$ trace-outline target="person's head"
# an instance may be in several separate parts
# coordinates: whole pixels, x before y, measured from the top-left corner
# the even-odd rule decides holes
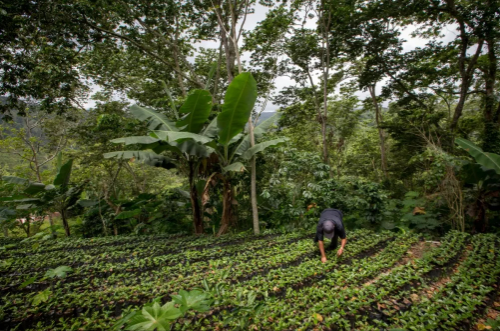
[[[325,237],[329,239],[332,239],[334,235],[335,229],[335,225],[333,221],[327,221],[323,222],[323,232]]]

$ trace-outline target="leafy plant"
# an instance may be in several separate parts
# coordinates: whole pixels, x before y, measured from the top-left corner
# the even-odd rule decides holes
[[[70,267],[66,266],[60,266],[58,267],[53,269],[49,269],[45,274],[45,277],[52,278],[59,277],[57,278],[62,278],[66,277],[67,273],[71,272],[74,270]]]
[[[173,300],[161,306],[157,299],[151,303],[145,305],[141,310],[133,311],[116,323],[114,328],[119,329],[126,323],[126,330],[137,331],[135,330],[154,331],[165,331],[170,330],[171,325],[175,320],[184,315],[190,310],[201,312],[205,312],[210,310],[211,300],[208,293],[198,290],[187,291],[181,290],[178,295],[172,295]]]

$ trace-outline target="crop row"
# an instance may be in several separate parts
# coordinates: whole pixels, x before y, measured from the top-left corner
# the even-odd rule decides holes
[[[184,250],[180,253],[155,256],[154,254],[150,257],[145,258],[131,257],[124,262],[115,262],[103,261],[90,264],[85,264],[78,267],[74,268],[72,275],[59,282],[56,286],[59,287],[83,279],[91,279],[95,281],[104,278],[108,278],[112,275],[123,273],[127,273],[128,278],[133,274],[138,275],[164,267],[173,266],[179,266],[180,269],[184,265],[200,261],[204,261],[208,260],[215,261],[223,257],[233,256],[239,253],[251,256],[252,252],[261,250],[264,248],[272,246],[282,247],[305,238],[303,234],[291,234],[282,236],[277,240],[271,242],[263,240],[248,242],[222,249]],[[4,276],[2,283],[8,285],[0,289],[0,293],[7,293],[11,291],[19,291],[18,286],[29,277],[36,276],[41,277],[45,271],[25,273],[21,278],[15,276],[8,278]],[[24,291],[38,290],[46,288],[49,285],[55,286],[48,281],[38,282],[25,288]],[[110,281],[106,285],[111,286]]]
[[[263,272],[266,268],[271,270],[308,256],[315,250],[312,240],[308,239],[295,242],[284,247],[271,246],[259,251],[254,252],[250,255],[242,253],[229,258],[225,257],[215,262],[203,261],[195,263],[162,268],[143,275],[139,278],[127,278],[127,272],[101,281],[98,288],[89,285],[90,279],[83,279],[77,284],[72,284],[73,287],[55,288],[48,301],[36,307],[29,305],[31,295],[9,294],[4,297],[5,301],[2,311],[8,318],[10,325],[22,323],[24,329],[36,323],[51,320],[54,315],[58,317],[67,317],[82,326],[86,325],[91,317],[96,311],[100,312],[98,321],[108,327],[114,321],[114,317],[120,314],[124,308],[143,303],[159,296],[166,297],[182,289],[188,289],[200,286],[203,280],[207,279],[211,282],[234,282],[239,280],[242,275],[257,272]],[[358,239],[371,237],[367,231],[360,231]],[[354,234],[350,237],[355,238],[358,234]],[[114,285],[107,284],[112,281]]]
[[[63,250],[53,249],[52,246],[58,246],[43,243],[29,255],[13,258],[8,258],[10,263],[0,266],[0,273],[4,273],[14,270],[19,273],[29,269],[47,268],[51,267],[55,264],[73,265],[100,260],[113,260],[117,261],[129,257],[133,254],[134,257],[148,257],[153,255],[166,254],[196,249],[196,250],[239,244],[250,241],[259,240],[264,240],[278,236],[278,234],[269,234],[265,235],[240,237],[236,238],[225,236],[216,241],[210,237],[203,237],[187,236],[173,239],[171,238],[159,239],[151,241],[146,237],[141,238],[139,242],[131,242],[118,245],[108,246],[84,246],[84,248],[76,248]]]
[[[354,320],[362,318],[362,309],[368,307],[373,303],[382,298],[387,294],[395,291],[402,286],[406,275],[412,277],[415,273],[426,272],[419,269],[428,263],[430,268],[434,265],[432,257],[399,266],[386,275],[382,275],[372,283],[367,286],[355,286],[362,281],[378,274],[387,267],[386,258],[394,263],[401,251],[391,249],[363,265],[361,272],[355,268],[349,272],[338,272],[312,287],[300,292],[294,293],[294,297],[285,309],[282,304],[278,309],[269,311],[271,315],[260,318],[261,324],[258,329],[282,330],[287,329],[304,329],[311,327],[327,329],[331,328],[352,330]],[[455,233],[452,238],[445,240],[441,246],[433,251],[432,255],[439,256],[440,263],[445,262],[444,253],[464,243],[463,237]],[[407,274],[397,272],[408,268]],[[295,308],[297,301],[301,302],[299,309]],[[453,258],[453,254],[449,254],[449,259]],[[386,287],[380,286],[386,281]]]
[[[24,277],[30,277],[36,274],[44,273],[49,267],[56,267],[60,265],[65,265],[73,267],[78,274],[83,274],[87,271],[92,270],[96,272],[103,272],[112,269],[126,269],[141,266],[155,266],[166,265],[167,261],[182,263],[191,260],[207,258],[216,258],[225,254],[231,254],[240,250],[251,249],[258,249],[269,244],[270,240],[265,239],[246,241],[219,249],[209,248],[199,248],[191,243],[186,243],[185,247],[177,249],[165,248],[162,249],[154,245],[151,249],[147,248],[139,249],[132,253],[128,252],[120,257],[111,258],[109,254],[98,256],[86,256],[78,257],[78,262],[70,263],[66,263],[69,261],[59,262],[55,258],[37,263],[33,261],[30,268],[16,269],[11,273],[3,275],[0,279],[0,284],[8,284],[12,278],[22,281]],[[306,238],[304,234],[296,233],[294,234],[284,235],[270,243],[280,243],[298,238]],[[85,257],[89,259],[85,262]]]
[[[282,330],[292,326],[296,327],[305,326],[312,326],[317,323],[303,323],[308,316],[310,308],[319,302],[326,301],[330,302],[336,298],[334,288],[338,291],[347,285],[352,286],[357,284],[397,262],[418,238],[412,235],[398,237],[393,241],[383,250],[377,254],[366,258],[353,260],[351,264],[340,265],[335,269],[327,272],[325,277],[315,283],[310,287],[306,287],[295,291],[289,290],[283,300],[279,297],[266,302],[266,308],[262,314],[256,317],[256,321],[261,321],[256,327],[260,329],[270,328]]]
[[[444,285],[430,298],[425,297],[417,304],[411,307],[411,309],[395,316],[391,320],[393,327],[401,327],[407,330],[434,330],[438,329],[445,330],[466,330],[470,328],[470,323],[489,294],[494,291],[500,275],[500,260],[497,253],[498,247],[497,238],[493,235],[479,235],[472,238],[473,249],[455,274],[451,275],[451,280]]]
[[[319,255],[308,257],[292,268],[282,269],[273,269],[265,273],[254,276],[250,280],[232,285],[230,291],[225,291],[221,296],[216,299],[220,302],[225,302],[229,299],[234,299],[237,293],[247,293],[250,291],[256,291],[263,292],[266,297],[272,296],[273,297],[282,298],[293,293],[301,288],[305,288],[316,285],[317,281],[326,277],[336,268],[344,264],[353,262],[353,259],[362,255],[370,255],[377,251],[383,246],[387,244],[389,240],[394,239],[392,234],[388,233],[377,235],[373,234],[350,244],[341,258],[334,258],[330,260],[325,264],[319,263]],[[218,307],[205,318],[197,321],[197,325],[200,327],[204,324],[217,324],[218,313],[232,307]]]

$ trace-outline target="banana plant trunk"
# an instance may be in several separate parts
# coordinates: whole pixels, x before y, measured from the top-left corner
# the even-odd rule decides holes
[[[194,228],[196,234],[203,234],[204,231],[203,226],[203,222],[201,210],[199,200],[199,196],[197,188],[195,184],[195,165],[193,161],[189,161],[189,175],[190,195],[190,199],[192,207],[192,211]]]
[[[219,236],[227,232],[229,228],[233,225],[234,221],[234,211],[233,206],[235,202],[234,194],[233,189],[230,182],[230,179],[224,176],[223,181],[223,211],[222,216],[221,225],[217,234]]]
[[[62,221],[66,236],[69,237],[70,235],[70,229],[69,224],[67,219],[66,210],[62,209],[61,211],[61,215]]]

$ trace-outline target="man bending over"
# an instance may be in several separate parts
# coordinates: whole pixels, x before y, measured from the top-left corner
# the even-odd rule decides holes
[[[324,237],[332,240],[327,250],[333,250],[337,248],[338,244],[338,237],[342,238],[341,242],[341,246],[337,253],[338,257],[342,255],[346,242],[346,236],[344,226],[342,221],[343,215],[341,211],[337,209],[327,208],[321,213],[319,222],[317,226],[317,230],[316,235],[314,241],[318,242],[318,246],[321,253],[321,260],[323,264],[327,262],[324,245]]]

